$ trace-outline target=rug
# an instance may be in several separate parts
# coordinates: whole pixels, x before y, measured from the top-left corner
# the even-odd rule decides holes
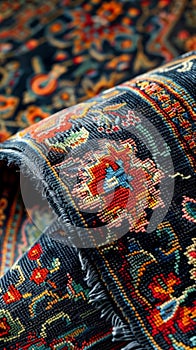
[[[60,110],[91,98],[102,91],[169,61],[180,54],[195,48],[195,36],[194,1],[161,0],[119,1],[104,1],[96,0],[88,1],[50,0],[43,4],[36,0],[30,1],[17,0],[13,3],[1,0],[0,7],[0,141],[2,142],[16,132],[43,119]],[[42,232],[37,226],[31,225],[31,221],[21,205],[20,192],[11,191],[12,187],[17,186],[11,179],[6,190],[4,181],[9,182],[7,176],[2,182],[2,188],[0,195],[0,248],[1,255],[0,262],[0,275],[4,274],[12,265],[32,244]],[[40,215],[40,208],[32,208],[33,215],[37,221],[47,220],[44,215]]]
[[[45,240],[52,239],[55,245],[60,243],[60,251],[65,252],[69,249],[75,251],[79,259],[89,290],[88,299],[97,310],[101,310],[102,316],[112,327],[113,341],[125,341],[129,343],[123,349],[179,349],[189,350],[195,347],[195,207],[195,110],[195,52],[190,52],[163,66],[104,92],[92,99],[60,112],[22,131],[1,145],[0,156],[3,161],[19,169],[26,176],[33,178],[37,188],[46,199],[54,216],[44,233]],[[19,279],[11,286],[9,273],[2,280],[3,303],[5,315],[14,289],[14,303],[21,299],[22,286],[30,288],[32,281],[45,289],[45,279],[53,272],[47,266],[49,255],[43,267],[39,258],[41,249],[39,245],[28,253],[30,260],[36,260],[35,268],[32,272],[25,263],[16,265],[18,270],[23,269],[30,274],[25,282]],[[19,311],[12,306],[8,309],[11,321]],[[47,343],[46,324],[42,322],[40,335],[44,334]],[[42,308],[47,310],[55,303],[55,299],[48,304],[42,303]],[[32,306],[32,296],[26,294],[22,298],[29,298]],[[12,325],[6,323],[9,333]],[[5,336],[4,341],[9,343],[10,338]],[[56,269],[58,261],[51,266]],[[65,257],[66,265],[70,258]],[[20,333],[28,331],[24,329]]]

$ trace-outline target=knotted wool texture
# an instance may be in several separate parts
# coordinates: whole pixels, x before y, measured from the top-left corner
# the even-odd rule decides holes
[[[195,324],[195,236],[195,141],[194,137],[195,117],[195,53],[191,52],[159,68],[109,90],[88,101],[62,111],[18,133],[0,146],[0,158],[2,162],[2,171],[6,171],[6,163],[10,171],[18,170],[33,180],[34,191],[40,190],[49,205],[48,210],[53,217],[42,236],[1,280],[0,319],[0,349],[156,349],[162,350],[191,349],[196,347]]]

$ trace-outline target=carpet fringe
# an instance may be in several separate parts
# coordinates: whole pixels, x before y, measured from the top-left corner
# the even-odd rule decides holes
[[[90,265],[88,259],[84,255],[81,250],[78,253],[78,254],[82,269],[85,274],[85,278],[84,278],[87,283],[88,287],[91,288],[89,295],[89,302],[96,306],[101,312],[101,318],[103,318],[107,321],[111,321],[113,329],[112,332],[113,339],[111,340],[114,342],[118,341],[129,342],[125,347],[120,350],[145,350],[141,346],[137,341],[131,327],[123,323],[123,322],[113,309],[110,301],[107,294],[104,290],[98,277],[96,272]]]

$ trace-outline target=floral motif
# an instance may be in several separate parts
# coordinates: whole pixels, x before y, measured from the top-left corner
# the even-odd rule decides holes
[[[152,295],[155,296],[153,297],[162,301],[165,301],[170,299],[173,292],[174,292],[174,288],[175,286],[180,284],[181,282],[179,278],[172,272],[167,276],[167,277],[161,274],[161,275],[153,277],[153,282],[150,283],[149,288],[152,291]]]
[[[6,292],[3,296],[3,299],[6,304],[10,304],[14,302],[19,301],[22,297],[21,292],[20,294],[20,290],[19,292],[14,285],[10,285],[8,288],[7,294]]]
[[[9,97],[2,95],[0,95],[0,115],[1,119],[8,119],[14,112],[18,104],[18,99],[14,96],[9,96]]]
[[[129,223],[129,229],[137,232],[144,231],[147,223],[145,208],[149,208],[153,209],[163,204],[159,196],[159,191],[154,187],[159,183],[163,174],[156,168],[154,163],[149,159],[142,161],[136,155],[136,146],[133,140],[130,139],[125,142],[99,142],[100,151],[90,152],[83,157],[80,162],[78,160],[78,172],[79,182],[73,188],[72,193],[77,202],[81,211],[96,209],[99,219],[110,227],[118,227],[122,223],[124,219],[128,219]],[[70,177],[70,170],[69,168],[70,158],[64,164],[63,175]]]
[[[29,251],[28,254],[28,258],[31,260],[36,260],[40,258],[40,257],[43,252],[41,245],[39,243],[35,244]]]
[[[122,12],[122,4],[116,1],[110,1],[108,2],[104,2],[98,10],[97,13],[101,18],[105,18],[108,21],[112,21],[116,19]]]
[[[150,311],[150,315],[147,317],[152,327],[152,335],[154,336],[157,334],[161,333],[168,342],[171,343],[170,334],[175,334],[176,332],[175,322],[177,322],[179,328],[185,333],[194,330],[195,323],[196,311],[195,304],[192,306],[181,306],[180,303],[185,300],[181,295],[179,298],[171,297],[175,290],[175,286],[181,284],[181,280],[172,272],[165,276],[162,274],[158,276],[153,277],[153,282],[149,284],[149,289],[151,290],[154,297],[161,301]]]
[[[124,26],[117,22],[111,23],[120,15],[122,6],[119,2],[115,2],[111,1],[110,3],[103,3],[99,8],[93,15],[89,9],[85,10],[77,7],[68,14],[72,17],[72,21],[67,27],[72,30],[64,36],[67,41],[74,40],[74,53],[77,54],[83,51],[92,47],[92,42],[96,47],[100,51],[105,40],[110,44],[114,44],[117,36],[131,35],[132,31],[132,27]],[[99,37],[102,37],[102,40],[100,41]]]
[[[34,282],[38,285],[44,282],[49,272],[50,271],[46,268],[44,268],[38,267],[34,269],[30,278],[30,280]]]
[[[175,316],[165,320],[162,316],[160,310],[157,308],[151,310],[150,314],[151,315],[147,317],[152,327],[152,336],[154,336],[160,333],[164,336],[165,339],[167,339],[168,343],[171,343],[170,336],[170,334],[175,334],[176,332],[175,321],[177,321],[178,326],[181,330],[182,332],[186,333],[192,330],[193,331],[195,327],[196,307],[195,308],[196,304],[195,302],[194,305],[190,307],[184,306],[179,306],[177,310],[175,310]],[[174,316],[174,312],[173,315],[171,316]]]
[[[31,125],[38,122],[43,119],[47,118],[49,115],[50,114],[43,110],[39,107],[32,105],[31,105],[24,111],[20,112],[17,118],[18,121],[22,126]]]

